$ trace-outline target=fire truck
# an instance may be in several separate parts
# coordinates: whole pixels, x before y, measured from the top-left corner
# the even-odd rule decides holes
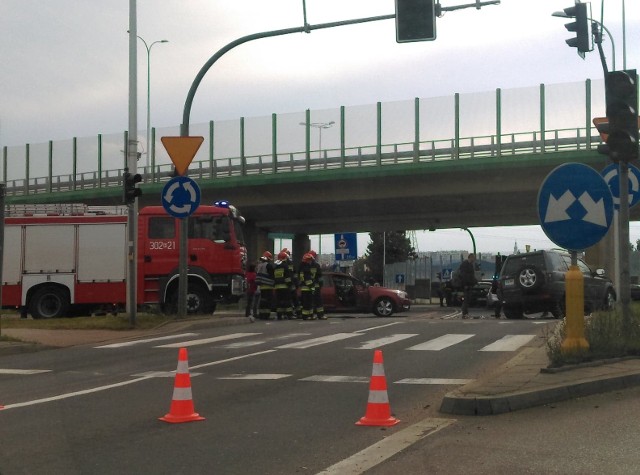
[[[6,212],[2,283],[2,307],[19,309],[23,317],[30,313],[33,318],[51,318],[77,314],[89,314],[97,310],[115,312],[126,304],[126,280],[128,257],[126,207],[95,207],[71,205],[40,205],[35,207],[9,206]],[[188,276],[187,309],[188,313],[213,313],[218,302],[238,300],[244,291],[247,254],[242,231],[244,220],[236,208],[225,202],[214,206],[201,206],[188,218],[188,251],[187,262]],[[179,256],[180,220],[169,216],[162,206],[149,206],[139,210],[137,241],[137,304],[143,308],[155,306],[170,314],[177,310],[179,275]]]

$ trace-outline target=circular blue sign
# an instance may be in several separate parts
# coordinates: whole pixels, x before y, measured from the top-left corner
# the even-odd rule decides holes
[[[191,215],[199,206],[201,195],[200,190],[196,182],[190,178],[185,176],[178,176],[169,180],[164,187],[161,196],[163,206],[170,215],[177,218],[185,218]]]
[[[568,163],[559,166],[547,175],[539,190],[538,197],[538,213],[542,229],[551,241],[563,248],[576,251],[588,248],[596,244],[606,235],[613,219],[613,198],[608,185],[600,174],[589,166],[579,163]]]
[[[614,163],[603,169],[601,173],[605,181],[608,184],[613,197],[614,208],[618,210],[620,206],[620,190],[619,169],[619,165]],[[640,200],[640,169],[629,163],[628,166],[628,197],[629,207],[636,205]]]

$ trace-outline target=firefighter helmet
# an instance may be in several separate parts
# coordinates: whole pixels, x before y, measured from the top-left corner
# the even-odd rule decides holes
[[[306,263],[308,263],[312,261],[313,260],[313,256],[311,253],[307,253],[303,255],[302,261]]]
[[[262,260],[272,260],[273,258],[273,256],[271,252],[267,251],[265,251],[262,256],[261,259]]]
[[[317,255],[316,251],[312,250],[310,250],[309,252],[315,261],[316,257],[317,259]]]
[[[280,252],[277,257],[279,261],[280,260],[283,261],[288,259],[289,257],[288,253],[283,250],[283,251]]]

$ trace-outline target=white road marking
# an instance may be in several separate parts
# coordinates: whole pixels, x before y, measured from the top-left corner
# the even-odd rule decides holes
[[[95,347],[93,348],[118,348],[136,345],[146,343],[166,340],[178,338],[184,338],[197,335],[197,333],[183,333],[185,334],[171,335],[166,336],[151,338],[143,339],[118,343],[109,344]]]
[[[338,334],[329,335],[308,340],[304,340],[300,342],[292,343],[276,347],[276,348],[281,349],[305,349],[311,347],[333,342],[342,340],[354,337],[360,335],[356,333],[336,333]]]
[[[260,335],[260,333],[233,333],[235,334],[224,335],[208,338],[194,340],[190,340],[164,345],[156,346],[156,348],[178,348],[187,347],[212,343],[251,336]]]
[[[383,325],[381,325],[360,330],[355,331],[354,333],[361,333],[373,330],[375,330],[392,326],[397,325],[403,323],[401,322],[392,322],[394,323],[390,323]]]
[[[51,372],[52,370],[22,369],[1,369],[0,367],[0,374],[21,375],[27,375],[38,374],[47,372]]]
[[[224,377],[220,377],[217,379],[230,380],[275,380],[287,378],[293,376],[289,374],[234,374],[229,376]]]
[[[2,411],[41,404],[51,402],[53,402],[79,396],[95,393],[132,384],[150,379],[147,375],[136,379],[124,381],[121,382],[89,389],[49,397],[20,403],[9,404],[5,405]]]
[[[486,346],[479,350],[480,351],[504,352],[515,351],[532,340],[536,335],[505,335],[505,336],[491,344]]]
[[[197,369],[210,366],[213,366],[243,359],[270,353],[277,351],[275,350],[267,350],[263,351],[234,357],[201,364],[192,366],[189,367],[192,369]]]
[[[395,334],[387,337],[369,341],[364,343],[358,347],[347,347],[353,349],[367,349],[365,350],[375,349],[395,342],[404,340],[419,335],[417,334]]]
[[[459,343],[470,338],[474,336],[474,334],[447,334],[432,340],[408,348],[408,350],[429,351],[439,351]]]
[[[336,382],[359,383],[367,383],[371,380],[369,377],[353,376],[343,376],[335,375],[337,376],[325,375],[313,375],[315,376],[306,377],[299,380],[300,381],[325,382]]]
[[[455,419],[446,419],[430,418],[419,422],[402,430],[386,436],[380,441],[316,474],[319,475],[343,475],[348,474],[353,475],[362,474],[422,439],[435,433],[453,423]]]
[[[299,337],[308,336],[311,334],[309,333],[292,333],[290,334],[280,335],[270,339],[266,340],[250,340],[248,341],[231,343],[227,345],[221,345],[220,348],[236,349],[241,348],[245,348],[258,345],[267,343],[268,341],[272,341],[285,340]]]
[[[137,377],[143,377],[141,376],[150,377],[155,377],[170,378],[175,377],[177,371],[150,371],[141,373],[134,374],[130,376]],[[190,377],[194,377],[202,375],[204,373],[199,373],[189,372]]]
[[[433,378],[406,378],[401,380],[393,382],[396,384],[405,384],[428,385],[462,385],[467,384],[473,381],[472,379],[455,379]]]

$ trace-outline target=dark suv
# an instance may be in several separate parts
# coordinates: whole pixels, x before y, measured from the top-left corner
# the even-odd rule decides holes
[[[507,258],[502,267],[499,280],[498,294],[503,304],[503,310],[506,317],[512,319],[522,318],[525,313],[549,312],[556,318],[563,318],[565,306],[565,276],[571,264],[571,258],[569,252],[558,250],[545,250],[512,255]],[[585,313],[604,308],[612,308],[615,304],[616,296],[612,281],[604,276],[604,270],[598,269],[594,272],[579,258],[577,264],[584,277],[584,299]]]

